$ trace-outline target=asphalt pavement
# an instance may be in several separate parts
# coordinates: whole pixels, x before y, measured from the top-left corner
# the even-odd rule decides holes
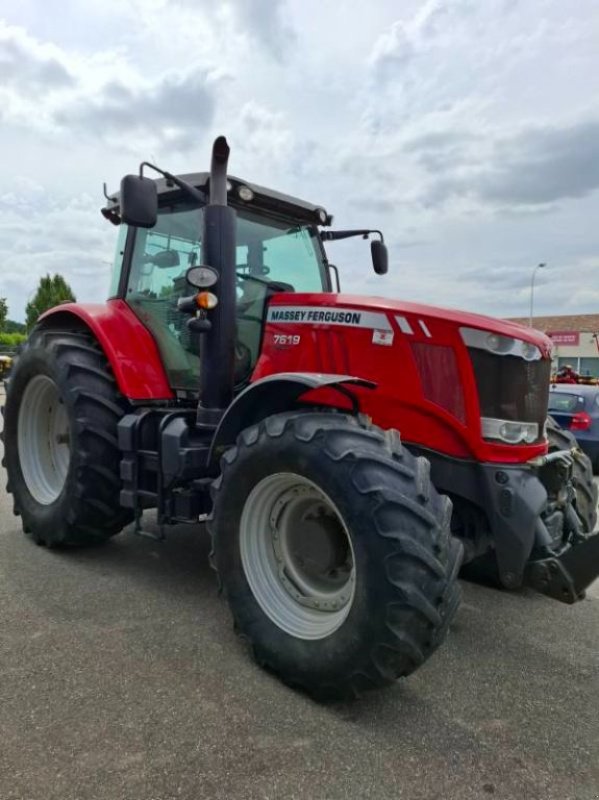
[[[163,544],[136,537],[128,530],[101,548],[59,553],[35,546],[21,531],[0,477],[0,800],[125,800],[280,799],[395,798],[410,800],[592,800],[599,797],[599,588],[596,583],[586,600],[571,608],[531,593],[507,594],[464,583],[464,599],[445,646],[413,676],[355,703],[323,707],[294,692],[257,667],[233,632],[229,614],[208,564],[208,541],[202,527],[174,529]]]

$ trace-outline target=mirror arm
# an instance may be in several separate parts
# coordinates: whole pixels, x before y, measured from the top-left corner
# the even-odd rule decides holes
[[[358,229],[354,230],[322,231],[320,235],[322,239],[326,241],[333,241],[357,236],[361,236],[366,239],[368,238],[370,234],[376,234],[380,237],[380,241],[384,243],[384,238],[382,232],[376,229]]]
[[[194,199],[203,204],[207,202],[206,194],[190,184],[167,171],[165,171],[149,162],[141,162],[139,170],[140,177],[143,177],[143,166],[147,167],[157,172],[165,177],[169,181],[179,187]]]

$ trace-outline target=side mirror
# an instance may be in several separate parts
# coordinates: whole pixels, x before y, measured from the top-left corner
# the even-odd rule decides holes
[[[388,253],[385,243],[377,239],[371,241],[371,252],[373,268],[376,274],[383,275],[388,272]]]
[[[150,228],[154,226],[157,220],[158,202],[158,196],[155,182],[151,179],[135,175],[126,175],[122,180],[120,186],[120,208],[122,221],[131,226],[145,228]]]

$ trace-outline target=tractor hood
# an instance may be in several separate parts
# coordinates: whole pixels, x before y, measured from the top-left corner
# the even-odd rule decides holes
[[[275,295],[270,302],[270,319],[277,320],[276,306],[292,307],[301,312],[301,308],[317,306],[321,309],[354,309],[363,313],[372,315],[373,324],[368,327],[376,327],[375,319],[380,319],[382,328],[387,328],[390,322],[389,316],[404,333],[413,329],[424,330],[426,336],[435,339],[435,330],[436,325],[472,328],[531,343],[537,346],[545,357],[550,357],[552,349],[552,342],[550,338],[538,331],[518,323],[463,311],[443,308],[405,301],[399,301],[386,298],[344,294],[303,294],[285,294]],[[322,322],[334,322],[333,318],[308,311],[308,317],[303,321],[315,323]]]

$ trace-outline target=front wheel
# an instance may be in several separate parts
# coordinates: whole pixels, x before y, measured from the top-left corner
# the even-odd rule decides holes
[[[581,450],[575,459],[573,467],[572,483],[576,493],[574,504],[576,512],[582,524],[584,533],[592,533],[596,527],[597,517],[598,490],[593,478],[593,468],[590,460]],[[561,428],[551,416],[547,420],[547,434],[550,452],[566,449],[578,448],[578,444],[573,434],[568,430]]]
[[[213,557],[239,632],[251,642],[257,662],[320,700],[344,699],[389,683],[419,667],[442,642],[460,601],[456,578],[461,559],[461,546],[450,534],[451,502],[436,493],[430,482],[428,462],[402,449],[396,432],[384,432],[346,415],[333,413],[292,413],[273,416],[242,433],[237,443],[223,458],[221,476],[214,485],[214,506],[209,528],[213,539]]]

